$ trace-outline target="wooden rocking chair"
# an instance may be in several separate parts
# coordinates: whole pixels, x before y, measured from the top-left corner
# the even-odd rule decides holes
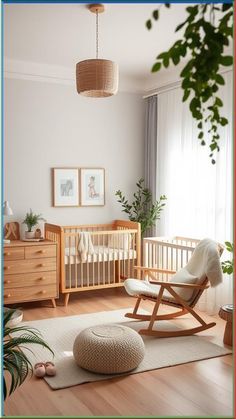
[[[139,331],[140,334],[158,337],[170,337],[191,335],[208,329],[216,325],[216,322],[206,323],[194,309],[193,309],[202,294],[209,286],[209,281],[213,287],[217,285],[222,281],[222,271],[219,259],[223,249],[221,245],[209,239],[205,239],[200,241],[187,265],[175,274],[169,282],[158,281],[154,275],[158,273],[174,274],[175,271],[136,266],[136,269],[142,272],[143,279],[127,279],[124,283],[125,289],[129,295],[137,297],[137,301],[132,313],[126,313],[126,317],[143,321],[149,321],[148,327]],[[172,331],[168,330],[153,330],[154,322],[161,320],[169,320],[190,313],[201,325],[188,329],[181,329]],[[146,299],[155,303],[152,314],[148,315],[138,314],[138,309],[141,301]],[[157,314],[161,303],[173,307],[177,308],[177,311],[166,314]],[[199,261],[201,258],[206,262],[199,267]]]

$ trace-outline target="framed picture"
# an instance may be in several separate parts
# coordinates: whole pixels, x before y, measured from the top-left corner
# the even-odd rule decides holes
[[[102,168],[82,168],[80,171],[80,180],[81,206],[105,206],[105,170]]]
[[[79,206],[79,168],[53,168],[53,206],[57,207],[74,206]]]

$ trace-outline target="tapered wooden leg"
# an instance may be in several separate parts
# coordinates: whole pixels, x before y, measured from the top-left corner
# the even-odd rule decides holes
[[[154,322],[155,322],[156,315],[161,302],[162,296],[164,291],[164,287],[162,286],[161,286],[157,299],[157,301],[154,307],[151,317],[150,322],[148,328],[149,331],[152,330]]]
[[[227,321],[225,329],[223,342],[226,344],[230,346],[232,346],[232,322],[228,321]]]
[[[138,318],[135,316],[137,316],[136,312],[137,313],[141,300],[141,297],[138,297],[133,311],[132,313],[127,313],[126,312],[125,317],[132,318]]]
[[[68,304],[69,299],[70,295],[70,293],[66,293],[64,297],[64,306],[67,306]]]
[[[138,310],[141,300],[141,297],[139,297],[136,302],[133,312],[133,314],[136,314]]]
[[[56,302],[54,298],[51,299],[53,308],[56,308]]]

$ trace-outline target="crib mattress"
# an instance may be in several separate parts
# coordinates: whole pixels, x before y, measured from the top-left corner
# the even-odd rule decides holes
[[[133,249],[128,250],[111,248],[104,246],[94,246],[94,254],[87,254],[87,260],[82,263],[104,262],[120,260],[136,259],[136,251]],[[77,249],[78,248],[73,247],[69,248],[65,248],[65,263],[66,265],[70,264],[74,264],[81,263],[81,259]]]

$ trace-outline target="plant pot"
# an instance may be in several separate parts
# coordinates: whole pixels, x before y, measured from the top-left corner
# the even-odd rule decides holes
[[[34,231],[28,232],[30,231],[26,231],[25,234],[25,238],[27,239],[31,239],[35,237],[35,232]]]

